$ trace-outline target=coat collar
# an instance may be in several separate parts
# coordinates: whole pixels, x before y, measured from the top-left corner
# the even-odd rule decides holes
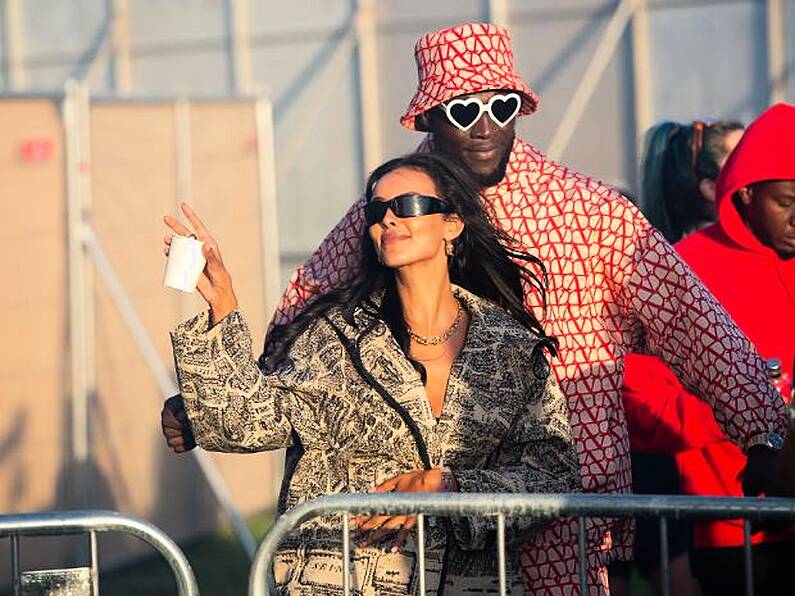
[[[428,452],[434,465],[438,464],[443,437],[439,436],[449,425],[450,414],[460,409],[460,400],[476,399],[480,395],[487,395],[490,389],[484,378],[469,374],[477,367],[467,366],[470,359],[489,357],[484,351],[495,351],[500,344],[498,334],[489,318],[496,306],[464,289],[454,285],[453,293],[470,315],[467,337],[461,352],[453,363],[442,415],[438,424],[432,413],[426,392],[419,375],[407,358],[388,329],[387,325],[363,307],[354,312],[355,326],[344,323],[339,313],[332,319],[361,357],[361,362],[365,369],[381,386],[389,397],[376,391],[375,399],[384,399],[385,407],[396,409],[412,432],[423,444],[417,448]],[[383,293],[371,295],[372,303],[379,306],[383,297]]]

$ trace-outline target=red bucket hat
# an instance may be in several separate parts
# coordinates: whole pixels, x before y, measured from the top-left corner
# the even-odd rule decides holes
[[[468,23],[429,33],[420,38],[415,47],[415,55],[419,80],[417,90],[400,122],[405,127],[416,131],[414,117],[457,96],[497,89],[508,89],[518,92],[523,99],[519,115],[531,114],[537,110],[539,98],[524,82],[516,72],[509,31],[490,23]]]

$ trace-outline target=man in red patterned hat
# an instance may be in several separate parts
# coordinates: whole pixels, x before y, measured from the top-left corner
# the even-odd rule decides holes
[[[492,24],[466,24],[424,35],[415,46],[420,85],[400,123],[408,128],[429,133],[418,150],[439,150],[463,162],[480,182],[484,201],[495,222],[517,241],[540,256],[549,271],[548,303],[545,312],[534,293],[528,292],[525,306],[544,316],[548,332],[560,338],[560,355],[553,368],[568,401],[580,460],[583,491],[591,493],[626,493],[630,491],[629,447],[621,394],[624,356],[630,352],[650,351],[662,357],[688,387],[712,404],[717,421],[730,439],[748,452],[747,491],[757,495],[765,489],[775,461],[774,438],[785,431],[787,422],[782,402],[767,381],[764,364],[729,317],[665,241],[627,200],[605,185],[554,162],[514,134],[515,116],[534,113],[539,100],[516,73],[508,31]],[[289,322],[313,297],[346,283],[354,276],[359,263],[355,248],[365,226],[359,200],[291,280],[273,323]],[[522,571],[528,592],[535,594],[569,594],[578,592],[577,527],[565,519],[540,532],[521,552]],[[588,586],[590,594],[603,594],[607,588],[606,563],[631,555],[631,525],[627,521],[595,519],[586,524]],[[178,451],[186,449],[176,401],[164,409],[163,427],[170,445]]]

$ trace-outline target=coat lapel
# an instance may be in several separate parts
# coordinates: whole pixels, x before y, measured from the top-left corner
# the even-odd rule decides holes
[[[422,430],[423,435],[427,438],[427,433],[434,423],[423,384],[418,373],[405,356],[385,324],[380,321],[370,332],[366,332],[360,336],[358,343],[364,366],[382,385],[400,406],[405,409]]]
[[[450,373],[442,416],[435,429],[435,440],[442,448],[441,460],[443,464],[455,467],[456,463],[454,453],[471,453],[471,449],[464,449],[476,436],[481,443],[480,453],[484,462],[492,455],[507,432],[521,406],[519,402],[524,396],[521,381],[516,374],[515,367],[506,365],[516,356],[511,353],[514,348],[502,341],[504,335],[484,310],[485,301],[460,288],[456,288],[456,296],[462,300],[470,314],[470,324],[466,341],[461,352],[454,362]],[[494,387],[500,387],[499,395],[495,392]]]

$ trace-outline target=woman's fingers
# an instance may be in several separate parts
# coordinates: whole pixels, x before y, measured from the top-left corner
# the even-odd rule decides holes
[[[368,546],[380,542],[395,532],[402,529],[409,520],[408,516],[399,515],[390,517],[381,525],[376,529],[368,533],[358,541],[360,546]]]
[[[352,535],[356,536],[364,534],[379,527],[388,520],[390,516],[380,515],[382,516],[374,516],[361,518],[361,517],[354,518],[353,523],[355,529],[352,531]]]
[[[168,215],[164,217],[165,223],[178,234],[184,236],[192,236],[206,243],[215,244],[214,240],[201,220],[195,212],[185,203],[181,203],[180,207],[187,218],[193,229],[193,231],[173,217]]]
[[[212,239],[209,233],[201,220],[197,215],[186,203],[182,203],[181,208],[193,227],[199,239],[205,241]]]
[[[401,547],[405,544],[405,542],[416,525],[416,516],[410,516],[402,528],[398,531],[391,548],[391,552],[398,552]]]
[[[166,225],[178,234],[182,236],[191,236],[192,234],[191,230],[181,223],[175,218],[167,214],[164,218]]]

